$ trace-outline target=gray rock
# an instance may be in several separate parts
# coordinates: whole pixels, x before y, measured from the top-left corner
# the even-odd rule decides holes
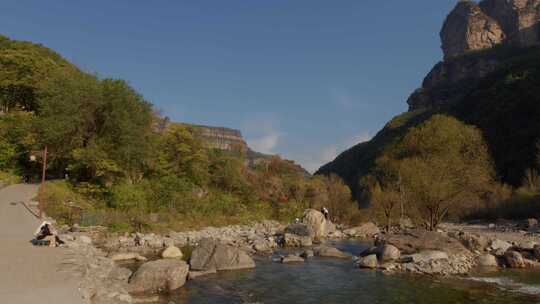
[[[379,260],[383,262],[389,262],[399,260],[400,256],[400,252],[398,248],[392,245],[385,245],[380,248],[379,249]]]
[[[362,268],[366,268],[373,269],[377,268],[378,263],[377,260],[377,256],[374,254],[363,257],[360,257],[358,261],[357,262],[358,267]]]
[[[174,246],[169,246],[161,253],[162,258],[177,258],[181,259],[183,256],[183,255],[182,251],[178,248]]]
[[[324,246],[318,246],[313,249],[314,254],[317,256],[325,257],[344,258],[350,258],[352,257],[348,254],[343,252],[336,248],[322,245]]]
[[[195,271],[223,270],[249,269],[255,267],[255,263],[249,255],[240,249],[230,246],[221,244],[212,239],[207,238],[202,240],[197,248],[192,253],[190,261],[191,269]]]
[[[132,274],[132,271],[126,268],[122,267],[114,267],[109,274],[109,277],[114,280],[125,282],[127,283],[129,279]]]
[[[314,256],[314,254],[313,250],[309,249],[305,250],[299,255],[305,259],[309,258]]]
[[[300,236],[312,236],[312,232],[307,224],[301,223],[295,223],[288,225],[285,229],[285,233],[288,234],[292,234]]]
[[[170,291],[175,290],[181,287],[185,284],[189,270],[188,265],[183,261],[176,259],[164,259],[162,260],[152,261],[144,264],[137,270],[130,280],[129,285],[129,290],[131,294],[154,293],[158,293],[164,291]]]
[[[214,257],[217,270],[229,270],[250,269],[256,266],[254,261],[248,254],[243,251],[233,247],[225,245],[218,244],[215,249]]]
[[[425,250],[418,253],[401,257],[402,262],[410,262],[415,263],[424,262],[428,262],[436,260],[448,260],[449,258],[447,253],[443,251],[431,250]]]
[[[374,236],[378,234],[380,234],[380,229],[374,224],[370,222],[368,222],[356,227],[350,228],[343,231],[344,234],[350,237],[368,238],[372,238]]]
[[[498,265],[497,259],[494,255],[488,254],[483,254],[477,258],[477,262],[478,266],[485,267],[497,267]]]
[[[524,268],[526,267],[525,262],[522,256],[519,252],[513,251],[506,251],[505,256],[506,264],[511,268]]]
[[[533,241],[520,241],[517,246],[515,246],[521,250],[534,250],[535,245],[537,245],[537,243]]]
[[[90,237],[83,235],[81,235],[77,237],[77,240],[82,243],[84,244],[88,244],[88,245],[92,244],[92,239]]]
[[[322,238],[326,236],[329,232],[333,232],[336,228],[329,224],[324,215],[320,212],[313,209],[309,209],[304,211],[302,223],[306,225],[314,238]]]
[[[128,252],[124,253],[116,253],[109,257],[111,260],[116,262],[121,261],[133,260],[142,261],[146,261],[147,259],[146,257],[142,256],[139,254],[137,253]]]
[[[497,239],[491,241],[490,248],[491,250],[496,251],[501,250],[505,252],[510,248],[512,247],[512,244],[508,243],[508,242]]]
[[[216,245],[216,241],[209,238],[205,238],[200,241],[199,244],[192,253],[189,263],[192,270],[199,271],[206,271],[216,269],[215,261],[213,257]]]
[[[463,244],[466,248],[472,251],[479,251],[481,252],[485,250],[488,246],[489,241],[485,236],[477,235],[479,234],[465,233],[460,233],[459,238]]]
[[[284,256],[280,258],[281,263],[293,263],[304,262],[304,260],[302,257],[294,255],[286,255],[288,256]]]
[[[527,227],[530,228],[536,228],[538,226],[538,222],[535,218],[531,218],[527,220]]]

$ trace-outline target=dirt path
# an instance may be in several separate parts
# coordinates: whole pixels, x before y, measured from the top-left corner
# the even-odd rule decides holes
[[[74,304],[83,303],[78,291],[78,279],[74,271],[70,270],[69,259],[69,251],[63,248],[34,247],[29,242],[40,221],[30,214],[20,202],[29,200],[37,194],[37,186],[31,185],[14,185],[0,190],[0,303],[27,304]]]

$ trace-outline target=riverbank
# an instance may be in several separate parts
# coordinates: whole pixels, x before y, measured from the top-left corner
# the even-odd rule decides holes
[[[438,277],[459,276],[473,276],[479,271],[508,268],[539,268],[540,236],[533,221],[524,225],[508,222],[467,225],[445,224],[436,232],[412,229],[399,230],[388,234],[382,232],[372,222],[346,229],[332,224],[315,210],[305,212],[302,222],[285,226],[275,221],[265,221],[248,225],[217,228],[211,227],[198,231],[172,232],[165,234],[133,234],[115,235],[98,228],[67,231],[61,236],[76,254],[76,260],[83,274],[81,290],[89,303],[129,303],[154,299],[152,295],[164,292],[172,292],[190,281],[211,278],[224,270],[257,268],[261,258],[276,263],[310,263],[313,257],[347,261],[350,268],[367,268],[382,274],[411,273]],[[362,250],[355,251],[345,250],[334,244],[344,239],[361,240]],[[168,273],[166,277],[158,277],[155,273]]]

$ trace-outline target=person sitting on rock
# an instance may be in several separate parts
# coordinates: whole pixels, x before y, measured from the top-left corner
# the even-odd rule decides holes
[[[55,230],[50,222],[44,221],[36,231],[35,236],[35,240],[37,241],[33,243],[37,245],[48,242],[48,246],[51,247],[55,247],[59,245],[64,244],[63,243],[58,237]]]

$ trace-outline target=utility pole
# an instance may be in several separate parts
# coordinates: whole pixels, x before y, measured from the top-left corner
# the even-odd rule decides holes
[[[43,162],[42,175],[41,184],[40,188],[38,201],[39,209],[39,218],[42,219],[43,217],[44,203],[43,199],[45,187],[46,172],[47,164],[47,155],[48,151],[47,150],[47,146],[45,146],[43,153]]]

